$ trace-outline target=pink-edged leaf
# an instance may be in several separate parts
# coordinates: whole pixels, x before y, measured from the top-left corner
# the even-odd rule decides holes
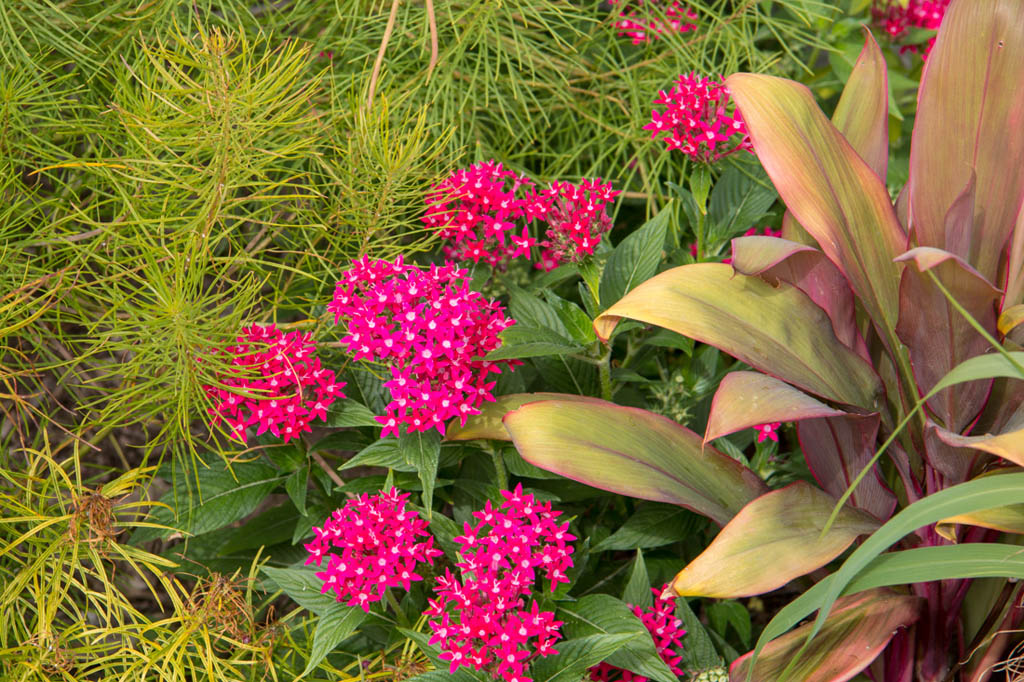
[[[823,489],[837,498],[841,496],[874,455],[879,422],[879,414],[865,416],[845,414],[841,416],[802,421],[797,424],[797,433],[808,467]],[[877,518],[884,520],[890,517],[896,505],[896,498],[883,481],[877,467],[862,480],[850,497],[851,504],[870,513]]]
[[[804,481],[764,494],[748,504],[722,529],[709,546],[673,578],[671,588],[677,595],[728,598],[752,596],[779,588],[793,579],[823,566],[843,552],[859,535],[871,533],[880,526],[879,522],[864,512],[848,507],[842,509],[829,531],[822,536],[822,530],[836,502],[834,498]]]
[[[1024,198],[1022,198],[1015,222],[1014,231],[1010,244],[1007,271],[1008,275],[1002,308],[1006,309],[1017,304],[1024,304]]]
[[[918,244],[952,250],[946,241],[946,216],[975,173],[977,182],[973,205],[972,238],[967,259],[988,281],[996,281],[998,266],[1016,219],[1024,189],[1024,128],[1021,118],[1024,106],[1024,4],[1021,0],[961,0],[950,5],[922,75],[910,160],[911,223]]]
[[[747,125],[755,151],[786,205],[803,228],[814,237],[827,257],[839,267],[862,302],[883,339],[889,339],[897,319],[899,266],[891,260],[904,249],[905,239],[883,182],[818,108],[809,90],[800,83],[762,75],[733,74],[726,81]]]
[[[543,400],[560,400],[606,404],[601,399],[584,396],[547,392],[512,394],[498,397],[494,402],[487,402],[480,406],[480,414],[468,416],[465,425],[460,426],[457,420],[453,420],[446,430],[445,441],[464,441],[480,439],[502,440],[507,441],[511,439],[502,421],[506,414],[528,403]]]
[[[726,375],[720,383],[713,399],[704,438],[705,442],[757,425],[772,422],[787,422],[820,417],[843,415],[847,413],[831,407],[779,380],[757,372],[735,371]]]
[[[839,129],[850,144],[882,180],[886,179],[888,156],[888,84],[886,63],[879,47],[869,31],[864,28],[865,43],[840,98],[832,117],[833,124]]]
[[[529,403],[505,416],[505,426],[522,457],[536,466],[594,487],[633,497],[675,504],[705,515],[720,525],[727,523],[743,506],[768,490],[765,484],[750,470],[734,459],[703,443],[699,435],[666,418],[643,410],[605,403],[554,400]]]
[[[919,617],[923,600],[919,597],[898,594],[884,589],[876,589],[843,597],[837,600],[823,627],[790,671],[789,680],[804,680],[818,682],[844,682],[853,678],[873,661],[899,630],[912,624]],[[730,668],[730,682],[776,682],[803,646],[812,625],[804,625],[770,642],[761,652],[752,672],[748,670],[751,653],[746,654],[735,661]]]
[[[827,314],[799,289],[781,281],[775,287],[758,278],[737,275],[731,266],[717,263],[701,263],[678,267],[659,274],[634,289],[595,320],[594,326],[599,338],[608,339],[620,319],[627,318],[663,327],[717,347],[760,370],[816,395],[841,403],[872,410],[883,389],[880,381],[869,364],[837,339]]]
[[[973,240],[974,201],[976,189],[976,178],[972,170],[967,185],[950,207],[945,217],[945,250],[965,260],[969,258],[971,245]]]
[[[936,428],[935,433],[941,440],[951,446],[971,448],[992,454],[1012,462],[1020,466],[1024,466],[1024,407],[1020,407],[1014,415],[1007,421],[1000,433],[969,436],[952,433],[944,429]]]
[[[941,426],[927,418],[924,434],[924,455],[930,465],[944,477],[949,484],[956,484],[966,481],[978,458],[982,455],[977,451],[967,447],[959,447],[950,444],[939,435],[939,431],[944,431]]]
[[[769,237],[752,236],[732,239],[733,267],[740,273],[748,275],[758,275],[768,279],[780,279],[801,289],[820,307],[828,314],[837,337],[847,347],[855,350],[861,357],[868,359],[867,349],[857,327],[855,301],[846,279],[830,260],[819,249],[789,240]]]
[[[997,302],[1001,293],[976,271],[952,253],[929,247],[917,247],[899,256],[896,260],[913,262],[916,266],[905,268],[901,281],[901,306],[897,333],[908,348],[915,378],[922,392],[927,392],[952,369],[968,358],[980,355],[988,350],[989,344],[949,302],[926,272],[931,271],[959,304],[978,322],[988,330],[995,330]],[[975,418],[984,404],[991,381],[983,380],[963,384],[941,391],[928,401],[928,405],[950,430],[959,432]]]
[[[956,525],[961,524],[988,528],[1009,533],[1024,534],[1024,504],[1012,504],[949,517],[936,522],[935,531],[941,536],[952,542],[957,542]],[[981,474],[978,478],[995,475],[1018,473],[1023,470],[1018,467],[1011,467],[991,471]]]
[[[997,327],[1000,333],[1004,336],[1009,336],[1012,331],[1024,323],[1024,304],[1017,304],[1002,311],[997,321]]]

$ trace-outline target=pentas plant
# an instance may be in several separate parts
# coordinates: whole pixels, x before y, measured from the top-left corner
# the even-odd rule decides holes
[[[385,364],[391,376],[384,384],[392,396],[386,415],[376,418],[383,426],[382,437],[403,432],[424,432],[434,428],[443,435],[446,421],[457,418],[463,423],[485,401],[493,400],[491,375],[522,363],[516,360],[488,361],[482,357],[502,344],[498,334],[513,324],[500,305],[469,289],[468,272],[451,263],[430,266],[427,270],[405,262],[400,256],[393,262],[363,257],[344,272],[328,308],[338,324],[345,324],[347,334],[340,341],[355,359]]]
[[[872,13],[875,20],[880,25],[891,40],[898,42],[903,41],[914,28],[938,31],[950,0],[912,0],[901,2],[897,0],[876,0],[872,8]],[[921,44],[902,44],[899,50],[901,54],[908,52],[917,53],[921,48]],[[921,58],[926,59],[936,40],[933,36],[926,41]]]
[[[568,582],[566,571],[573,566],[571,542],[577,538],[568,532],[569,522],[558,523],[561,512],[552,510],[550,502],[539,503],[519,485],[512,491],[502,491],[503,502],[497,508],[487,501],[483,510],[472,513],[477,523],[464,523],[463,535],[453,538],[459,547],[461,579],[449,571],[436,582],[437,599],[431,600],[427,613],[433,633],[429,643],[439,645],[442,651],[440,658],[448,662],[452,673],[462,666],[487,671],[494,677],[510,682],[530,682],[528,671],[531,659],[557,653],[553,646],[560,637],[560,623],[552,612],[540,610],[538,602],[530,599],[538,580],[547,580],[553,592],[559,582]]]
[[[742,236],[763,236],[780,238],[782,235],[782,230],[775,230],[767,226],[758,231],[758,228],[752,227],[744,232]],[[692,242],[689,246],[689,250],[692,257],[696,258],[698,254],[698,250],[696,242]],[[723,258],[721,262],[728,264],[732,263],[732,257]]]
[[[778,430],[782,424],[781,422],[771,422],[769,423],[761,424],[754,427],[757,432],[756,443],[761,443],[766,440],[770,440],[776,443],[779,442]]]
[[[650,633],[655,645],[656,652],[667,665],[672,673],[678,676],[684,675],[686,671],[681,667],[682,656],[676,649],[682,646],[682,639],[686,632],[682,627],[682,621],[675,616],[675,595],[665,593],[669,585],[665,585],[661,590],[651,589],[655,597],[652,607],[632,606],[633,611]],[[605,682],[648,682],[649,678],[631,671],[610,664],[605,661],[589,669],[590,680]]]
[[[663,139],[669,150],[678,150],[697,162],[710,163],[741,150],[751,150],[751,144],[740,112],[727,113],[731,103],[728,87],[722,82],[693,74],[681,74],[672,88],[666,91],[659,91],[659,95],[655,102],[665,107],[664,111],[652,110],[652,122],[644,126],[644,130],[650,130],[652,139],[664,134]]]
[[[406,509],[407,493],[399,493],[393,488],[372,496],[365,494],[349,501],[324,522],[323,527],[314,527],[315,540],[304,545],[309,555],[305,563],[320,567],[326,557],[328,562],[324,570],[315,574],[323,582],[322,593],[333,592],[337,600],[351,606],[358,606],[368,613],[370,604],[381,601],[389,588],[399,586],[408,591],[412,582],[423,579],[415,572],[419,563],[433,564],[433,559],[443,553],[433,547],[433,538],[427,531],[427,522],[415,511]]]
[[[206,386],[205,390],[215,403],[209,410],[214,425],[224,422],[234,438],[246,443],[248,427],[256,427],[257,436],[267,431],[287,442],[310,430],[309,424],[312,419],[325,419],[327,410],[336,399],[345,397],[342,391],[345,383],[336,381],[334,371],[322,367],[309,333],[296,331],[284,333],[274,325],[253,325],[243,329],[235,345],[225,348],[222,353],[232,356],[231,364],[238,369],[217,378],[223,386]]]
[[[612,221],[607,212],[607,206],[620,192],[613,190],[611,183],[602,183],[600,178],[590,180],[584,179],[578,184],[566,182],[555,182],[546,190],[541,193],[540,200],[544,207],[544,217],[549,226],[544,240],[536,244],[543,249],[540,261],[534,266],[547,272],[566,262],[577,262],[594,251],[602,236],[612,228]]]
[[[615,23],[619,36],[630,38],[633,44],[637,45],[652,41],[669,32],[685,33],[696,29],[697,14],[693,9],[676,0],[665,2],[656,0],[609,0],[614,10],[618,10],[618,18]]]

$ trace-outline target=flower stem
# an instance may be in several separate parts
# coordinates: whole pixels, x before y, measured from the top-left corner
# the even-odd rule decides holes
[[[486,447],[491,456],[496,475],[496,484],[500,490],[509,490],[508,474],[502,458],[501,452],[488,443]]]
[[[387,602],[396,614],[399,624],[403,627],[408,628],[410,623],[406,615],[400,606],[390,589],[385,591],[385,598]]]
[[[602,399],[608,401],[612,401],[612,387],[610,370],[611,350],[611,346],[609,342],[597,365],[599,372],[599,377]]]

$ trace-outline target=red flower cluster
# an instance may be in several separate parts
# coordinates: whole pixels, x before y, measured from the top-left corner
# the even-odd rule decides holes
[[[543,249],[540,262],[536,264],[537,268],[548,271],[553,269],[563,262],[578,262],[583,256],[592,254],[602,235],[611,229],[612,222],[606,211],[606,207],[620,192],[612,190],[612,183],[604,183],[599,178],[592,180],[583,179],[579,185],[566,182],[554,182],[548,190],[542,192],[542,201],[545,207],[545,218],[549,225],[545,240],[537,244]]]
[[[511,260],[522,257],[530,260],[532,247],[544,248],[538,268],[551,269],[564,261],[575,261],[590,253],[612,224],[605,207],[618,193],[599,179],[584,180],[578,185],[566,182],[553,184],[546,190],[538,192],[532,180],[505,169],[499,162],[487,161],[459,170],[437,185],[426,198],[427,209],[423,221],[430,228],[437,229],[440,236],[448,242],[443,248],[445,255],[453,260],[483,262],[497,269],[505,269]],[[548,223],[546,239],[542,241],[530,236],[529,224],[541,219]]]
[[[399,494],[394,488],[371,497],[365,494],[348,502],[325,521],[322,528],[314,527],[315,539],[304,546],[310,554],[305,563],[320,566],[325,555],[329,558],[326,570],[316,574],[324,583],[321,593],[333,591],[339,603],[347,599],[347,605],[360,607],[368,612],[370,603],[382,600],[386,589],[400,585],[408,591],[411,582],[423,579],[415,572],[418,562],[433,564],[433,558],[443,553],[432,546],[433,538],[426,529],[428,525],[417,513],[406,509],[407,494]],[[331,552],[332,548],[342,549],[340,556]],[[417,541],[420,536],[427,536],[425,541]]]
[[[633,607],[634,614],[641,620],[652,636],[658,654],[675,675],[682,676],[686,671],[679,665],[683,657],[673,648],[682,646],[681,638],[687,633],[682,627],[682,621],[675,617],[675,596],[665,597],[663,595],[669,586],[666,584],[661,591],[652,589],[655,596],[654,605],[646,609],[638,606]],[[647,682],[648,678],[630,671],[603,662],[590,669],[590,680],[608,682],[612,680],[622,680],[622,682]]]
[[[660,91],[655,103],[666,106],[665,112],[652,111],[652,122],[643,127],[650,131],[653,139],[661,133],[667,133],[663,139],[669,150],[677,149],[698,162],[708,163],[743,149],[753,151],[746,128],[739,111],[735,111],[731,116],[726,111],[730,101],[730,94],[724,83],[700,77],[695,74],[679,76],[675,85],[669,91]],[[738,141],[730,142],[735,136],[739,136]]]
[[[457,416],[463,425],[468,415],[479,414],[478,406],[485,401],[493,401],[488,375],[501,372],[501,364],[511,368],[520,363],[513,360],[490,362],[481,357],[501,346],[500,333],[515,322],[504,316],[502,306],[469,289],[468,273],[450,263],[425,271],[398,258],[394,263],[364,257],[345,272],[337,285],[332,302],[326,308],[335,314],[335,322],[347,324],[347,333],[340,341],[356,359],[380,362],[390,366],[391,379],[384,384],[393,396],[385,416],[377,419],[383,426],[382,438],[392,433],[426,431],[433,428],[444,434],[444,422]]]
[[[910,0],[904,5],[893,0],[883,0],[874,4],[872,11],[874,17],[893,41],[899,41],[907,36],[912,27],[938,31],[950,0]],[[909,52],[916,53],[920,48],[920,44],[906,44],[899,49],[900,53]],[[926,41],[922,56],[926,59],[935,41],[934,35]]]
[[[568,533],[569,522],[559,524],[556,520],[561,512],[552,510],[550,502],[538,503],[518,485],[513,492],[501,491],[504,498],[499,510],[487,502],[484,509],[474,513],[477,525],[464,524],[464,535],[453,538],[460,546],[462,582],[450,572],[438,579],[436,600],[431,600],[426,614],[436,619],[429,622],[434,634],[429,643],[438,643],[442,651],[440,659],[450,662],[450,673],[462,666],[488,671],[507,682],[530,682],[527,672],[530,659],[556,653],[553,647],[560,635],[560,622],[554,620],[554,612],[540,611],[536,600],[527,608],[526,602],[541,571],[553,591],[559,582],[569,582],[565,572],[573,565],[569,543],[576,537]]]
[[[695,30],[696,25],[690,22],[697,20],[698,16],[692,9],[675,0],[667,0],[666,4],[658,0],[647,0],[645,9],[645,0],[609,0],[613,7],[620,6],[619,19],[615,23],[619,36],[629,37],[635,46],[658,38],[662,34],[670,31],[680,33]],[[656,13],[659,9],[664,13],[664,20]],[[653,12],[651,8],[656,8]]]
[[[345,398],[341,390],[345,384],[336,382],[334,372],[321,367],[319,359],[313,356],[315,347],[309,334],[296,331],[285,334],[275,326],[253,325],[242,330],[243,334],[237,338],[237,345],[226,347],[223,351],[232,356],[231,364],[239,368],[237,372],[218,377],[219,382],[227,387],[205,386],[205,391],[217,404],[208,410],[214,425],[224,421],[235,438],[246,443],[246,427],[257,426],[257,436],[267,431],[287,441],[311,430],[308,425],[313,418],[325,419],[327,409],[337,398]]]

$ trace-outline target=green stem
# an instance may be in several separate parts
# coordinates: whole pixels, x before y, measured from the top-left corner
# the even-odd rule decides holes
[[[509,490],[508,474],[504,464],[501,452],[488,443],[486,448],[490,453],[495,470],[496,476],[496,480],[499,490]]]
[[[403,627],[408,628],[410,624],[406,615],[400,606],[390,589],[385,590],[385,598],[388,604],[396,614],[399,624]]]
[[[599,359],[597,365],[599,372],[599,377],[602,399],[608,401],[612,401],[612,387],[610,369],[611,349],[611,345],[605,346],[605,351]]]
[[[704,237],[705,215],[702,211],[698,211],[697,219],[696,232],[697,258],[697,262],[703,262],[705,254],[704,243]]]

